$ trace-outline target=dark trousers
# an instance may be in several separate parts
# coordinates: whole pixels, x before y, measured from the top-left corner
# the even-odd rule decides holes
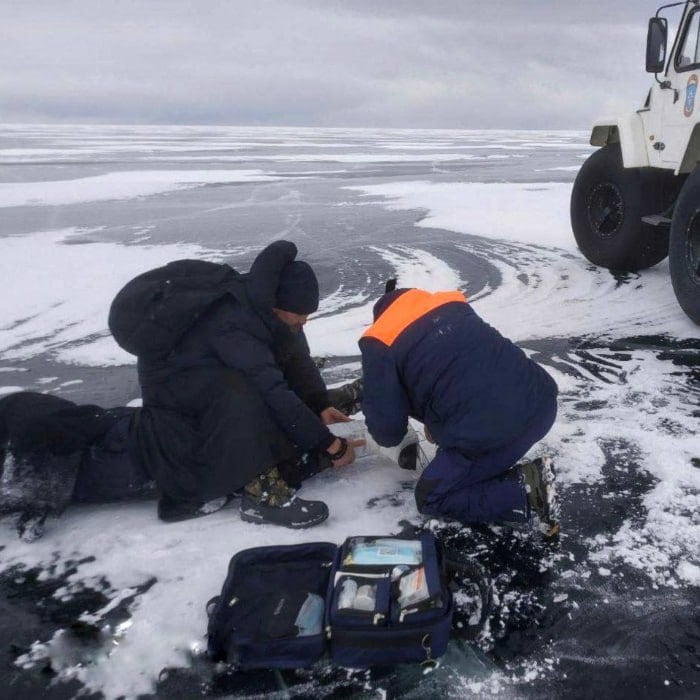
[[[134,456],[131,447],[131,432],[134,421],[138,419],[139,409],[115,409],[115,412],[125,412],[115,416],[114,423],[101,439],[89,446],[83,453],[72,499],[75,503],[98,503],[149,497],[155,496],[155,483],[151,476]]]
[[[555,420],[557,407],[554,399],[547,408],[534,418],[519,437],[499,449],[479,455],[467,455],[456,449],[439,449],[434,459],[428,464],[416,486],[415,495],[418,510],[425,514],[445,517],[467,523],[505,521],[525,521],[528,517],[526,493],[519,470],[512,470],[513,465],[538,441],[547,434]]]

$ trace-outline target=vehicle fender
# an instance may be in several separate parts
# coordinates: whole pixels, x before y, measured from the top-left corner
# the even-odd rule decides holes
[[[626,115],[598,120],[593,125],[589,142],[592,145],[601,147],[611,143],[620,143],[623,162],[624,168],[649,167],[649,162],[642,119],[637,112]]]

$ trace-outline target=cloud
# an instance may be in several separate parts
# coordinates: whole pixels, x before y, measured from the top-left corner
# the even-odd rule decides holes
[[[435,3],[418,0],[371,2],[367,0],[268,0],[256,3],[241,0],[88,2],[84,0],[18,2],[6,0],[0,49],[0,121],[76,121],[308,125],[312,126],[501,127],[583,128],[602,111],[630,111],[641,104],[651,79],[642,71],[646,20],[657,4],[588,0],[584,3],[509,0],[495,3],[448,0]]]

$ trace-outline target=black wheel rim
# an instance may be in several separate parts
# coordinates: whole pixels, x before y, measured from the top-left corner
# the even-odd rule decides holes
[[[686,231],[686,250],[685,261],[688,272],[692,280],[696,283],[700,284],[700,209],[697,209],[690,218]]]
[[[591,230],[601,238],[609,238],[615,235],[622,226],[624,214],[624,200],[618,187],[612,182],[598,183],[591,191],[587,203],[587,213]]]

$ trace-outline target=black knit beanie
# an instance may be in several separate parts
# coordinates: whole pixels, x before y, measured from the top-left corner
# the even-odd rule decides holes
[[[276,292],[276,307],[282,310],[303,315],[307,315],[316,311],[319,304],[319,287],[317,278],[313,270],[305,261],[294,261],[286,264],[280,275],[279,285]]]

